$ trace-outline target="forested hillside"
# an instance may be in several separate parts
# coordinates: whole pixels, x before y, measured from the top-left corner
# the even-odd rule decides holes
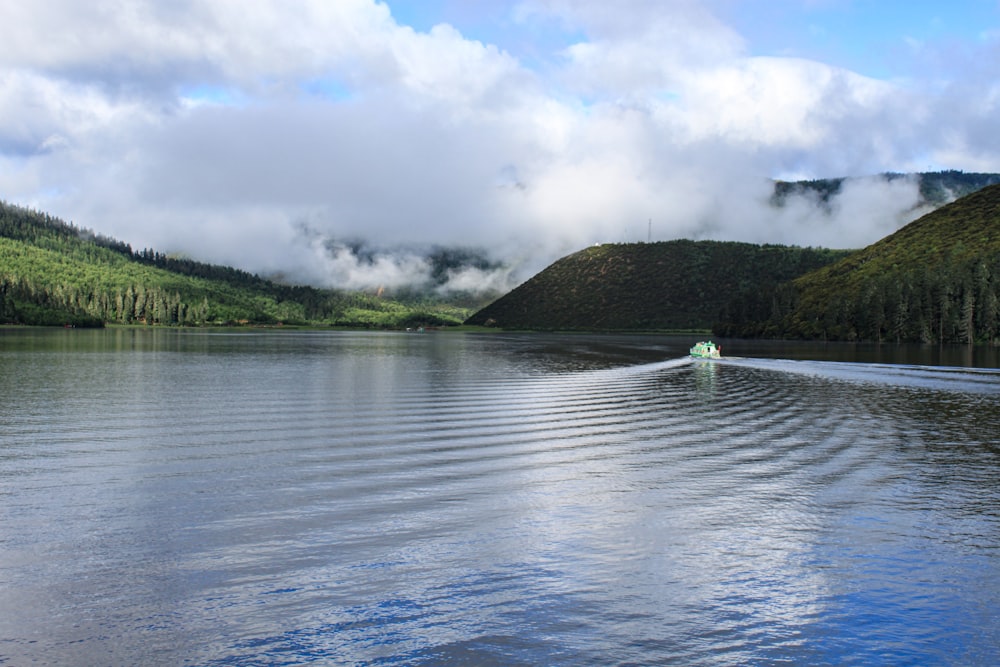
[[[403,303],[366,294],[277,284],[241,270],[172,257],[147,249],[135,252],[127,244],[78,228],[46,214],[0,202],[0,323],[55,325],[100,326],[104,323],[178,325],[240,324],[321,324],[345,326],[401,327],[460,323],[469,311],[439,303]]]
[[[943,201],[963,192],[974,192],[912,223],[870,247],[857,252],[726,242],[678,241],[594,246],[564,258],[467,319],[467,324],[534,330],[645,330],[712,329],[719,335],[851,340],[946,342],[1000,341],[1000,184],[1000,175],[951,172],[917,175],[925,202]],[[469,299],[458,305],[426,296],[425,286],[399,292],[403,301],[362,293],[280,284],[240,270],[166,255],[150,249],[134,251],[128,244],[81,229],[43,213],[0,202],[0,323],[90,326],[112,323],[156,325],[297,324],[400,328],[461,323],[471,310]],[[839,192],[844,178],[775,185],[775,206],[794,192],[811,189],[823,200]],[[432,259],[439,282],[455,266],[491,268],[484,256],[444,250]]]
[[[470,317],[467,323],[513,329],[583,330],[710,329],[725,336],[844,340],[947,341],[998,340],[998,303],[1000,276],[1000,242],[997,238],[998,203],[1000,175],[949,171],[917,175],[924,202],[936,205],[958,195],[966,195],[868,248],[858,252],[735,243],[678,241],[664,243],[605,245],[588,248],[558,261],[521,286]],[[775,184],[775,206],[796,192],[813,191],[823,201],[838,193],[846,179]],[[903,174],[885,174],[885,179],[902,178]]]
[[[790,283],[732,304],[715,328],[720,335],[843,340],[934,342],[1000,341],[1000,184],[972,193],[919,219],[878,242],[838,262],[804,276]]]
[[[710,329],[734,295],[772,289],[778,284],[845,257],[846,251],[729,242],[677,240],[669,242],[601,245],[588,248],[559,260],[528,281],[470,317],[466,323],[510,329],[550,330],[653,330]]]

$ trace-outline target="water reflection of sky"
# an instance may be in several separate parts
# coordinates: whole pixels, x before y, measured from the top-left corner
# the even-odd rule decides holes
[[[263,664],[330,661],[373,664],[603,664],[608,661],[639,664],[868,664],[987,663],[1000,643],[996,622],[1000,491],[996,483],[1000,410],[988,390],[997,375],[991,372],[750,359],[695,364],[683,356],[586,362],[596,348],[576,337],[566,359],[540,363],[545,355],[559,355],[556,339],[504,349],[490,338],[413,336],[309,335],[286,339],[276,336],[207,337],[172,338],[163,350],[150,343],[81,357],[26,348],[0,353],[2,368],[32,368],[32,374],[7,383],[0,466],[5,494],[0,604],[23,613],[0,621],[6,653],[15,663],[30,636],[33,655],[52,662],[102,662],[112,647],[121,656],[203,664]],[[32,435],[31,447],[10,434]]]

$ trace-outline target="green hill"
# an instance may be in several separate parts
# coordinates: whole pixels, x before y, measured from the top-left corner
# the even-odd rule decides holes
[[[367,294],[278,284],[238,269],[171,257],[146,249],[135,253],[127,244],[83,230],[46,214],[0,202],[0,324],[100,326],[106,323],[161,325],[290,324],[385,327],[459,324],[470,310],[439,303],[404,303]]]
[[[676,240],[668,242],[628,244],[609,244],[590,247],[559,260],[517,288],[471,316],[465,323],[509,329],[549,330],[647,330],[710,329],[735,294],[768,289],[844,257],[845,251],[728,242]]]
[[[935,342],[997,341],[1000,337],[1000,185],[992,185],[939,208],[872,245],[836,263],[805,275],[743,306],[717,328],[722,335],[806,338],[812,339]]]
[[[728,242],[688,241],[594,246],[564,258],[467,319],[466,323],[513,329],[558,330],[643,330],[712,329],[717,335],[779,337],[839,340],[951,341],[1000,340],[1000,185],[991,185],[943,207],[862,251],[852,252]],[[127,244],[83,230],[45,214],[0,202],[0,323],[93,326],[111,323],[158,325],[289,324],[383,327],[458,324],[469,314],[473,300],[456,306],[424,295],[420,288],[394,300],[374,295],[276,283],[237,269],[168,256],[151,250],[134,251]],[[997,174],[938,173],[918,175],[925,201],[946,198],[997,181]],[[837,193],[844,179],[776,185],[775,205],[803,187],[829,197]],[[444,272],[458,263],[487,266],[483,257],[445,251],[434,262]]]
[[[998,175],[951,171],[919,175],[923,200],[934,204],[958,193],[969,193],[861,251],[844,251],[724,242],[673,241],[664,243],[595,246],[567,256],[466,320],[470,324],[532,330],[632,330],[709,329],[722,336],[848,340],[947,342],[1000,339],[1000,188]],[[776,184],[775,205],[794,192],[812,190],[827,197],[836,194],[845,179]]]

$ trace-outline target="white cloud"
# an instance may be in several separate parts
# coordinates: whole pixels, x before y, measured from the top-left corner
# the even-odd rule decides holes
[[[984,69],[968,81],[885,82],[804,59],[750,57],[744,39],[710,12],[710,4],[685,0],[610,3],[580,0],[532,0],[511,7],[511,21],[528,35],[554,29],[573,38],[528,63],[515,52],[463,35],[461,28],[441,23],[425,33],[397,23],[387,5],[369,0],[126,2],[41,1],[0,4],[0,25],[13,25],[0,56],[0,197],[39,207],[134,244],[268,272],[277,271],[354,286],[376,279],[387,284],[425,271],[418,254],[353,265],[351,257],[305,245],[296,226],[304,219],[325,238],[368,238],[383,244],[428,243],[483,246],[534,271],[557,256],[597,241],[645,240],[651,218],[654,239],[686,237],[859,246],[875,240],[908,219],[916,199],[913,184],[851,184],[827,213],[799,199],[777,213],[768,207],[769,177],[792,173],[807,177],[844,176],[936,166],[1000,171],[999,89]]]
[[[631,0],[613,3],[572,0],[533,0],[522,4],[519,11],[522,17],[554,17],[569,26],[583,30],[587,38],[572,45],[563,52],[568,64],[562,78],[575,89],[587,94],[612,94],[619,97],[631,97],[657,91],[671,90],[677,81],[696,71],[711,67],[739,56],[743,48],[743,39],[713,16],[702,3],[691,0]]]
[[[365,0],[306,0],[293,5],[263,0],[222,0],[163,3],[152,0],[119,0],[115,2],[81,3],[70,0],[40,0],[32,3],[4,3],[0,8],[0,24],[19,27],[11,31],[0,60],[5,66],[30,68],[76,76],[98,78],[105,82],[138,81],[169,86],[193,77],[222,77],[236,84],[254,86],[285,77],[296,77],[325,72],[332,65],[378,59],[386,34],[397,29],[386,6]]]
[[[109,96],[93,84],[59,80],[23,70],[0,70],[0,146],[5,152],[25,154],[42,153],[60,148],[76,151],[88,137],[113,127],[120,127],[138,119],[148,122],[154,115],[136,100]]]
[[[327,283],[339,285],[347,289],[368,289],[375,287],[398,288],[425,282],[430,273],[430,267],[424,257],[412,253],[390,254],[382,254],[365,261],[361,259],[346,246],[342,245],[331,248],[318,249],[327,272]]]
[[[913,178],[900,178],[888,181],[877,177],[844,180],[840,192],[822,205],[815,193],[800,193],[789,197],[782,208],[776,210],[762,206],[744,208],[742,214],[737,210],[728,211],[723,218],[744,220],[739,228],[728,230],[727,237],[752,242],[768,242],[775,237],[784,239],[786,243],[837,248],[857,248],[889,234],[929,210],[920,206],[919,183]]]
[[[468,267],[447,272],[447,281],[439,288],[439,292],[471,292],[476,293],[485,292],[494,294],[507,292],[518,284],[512,275],[517,266],[506,266],[498,269],[482,269],[475,267]]]
[[[684,119],[693,140],[716,135],[744,144],[754,144],[772,148],[791,147],[801,149],[822,148],[829,141],[839,119],[862,117],[890,102],[896,91],[889,85],[809,61],[786,58],[748,58],[688,77],[683,88]],[[692,109],[712,110],[712,113],[690,114]]]

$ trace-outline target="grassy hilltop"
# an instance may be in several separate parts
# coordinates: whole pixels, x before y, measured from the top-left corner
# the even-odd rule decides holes
[[[470,317],[465,323],[511,329],[552,330],[648,330],[711,329],[735,294],[767,289],[845,257],[846,251],[728,242],[679,240],[653,243],[608,244],[587,248],[559,260],[520,286]]]

